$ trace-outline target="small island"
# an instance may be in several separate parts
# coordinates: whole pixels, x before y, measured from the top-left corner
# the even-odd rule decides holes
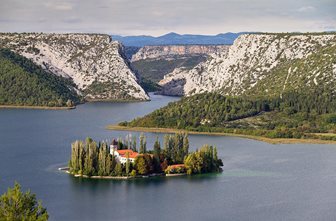
[[[164,146],[162,149],[158,137],[157,137],[152,150],[147,150],[147,145],[146,138],[142,132],[139,138],[139,150],[137,149],[137,137],[127,136],[126,140],[118,139],[114,139],[110,144],[105,141],[98,143],[89,138],[84,141],[76,141],[71,145],[72,151],[67,172],[77,177],[105,179],[125,179],[155,176],[170,176],[189,175],[216,172],[220,172],[223,165],[223,161],[217,157],[217,148],[213,146],[204,145],[199,149],[194,152],[189,152],[189,142],[188,135],[184,133],[178,133],[174,135],[164,135]]]

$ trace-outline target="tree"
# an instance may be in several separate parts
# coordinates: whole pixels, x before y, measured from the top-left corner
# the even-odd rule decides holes
[[[132,145],[132,150],[135,152],[137,152],[137,146],[136,148],[137,145],[136,138],[134,135]]]
[[[121,138],[119,137],[117,142],[117,146],[119,150],[123,149],[123,145],[124,146]]]
[[[111,175],[114,168],[112,168],[112,156],[111,154],[107,154],[106,161],[106,175]]]
[[[43,208],[41,202],[36,200],[36,196],[29,191],[24,194],[21,190],[21,186],[16,182],[13,188],[9,188],[7,192],[3,194],[0,198],[0,221],[20,221],[24,220],[31,221],[44,221],[48,220],[49,216],[47,212],[46,208]]]
[[[98,175],[101,176],[108,175],[107,163],[107,159],[108,149],[106,143],[103,142],[98,149],[99,149],[98,160]]]
[[[114,169],[114,175],[117,176],[122,176],[122,167],[121,163],[117,162],[117,163]]]
[[[73,101],[69,99],[69,101],[68,99],[66,103],[67,107],[73,107],[74,105]],[[61,106],[63,102],[62,100],[60,106]]]
[[[71,156],[70,165],[69,165],[71,169],[72,172],[77,173],[79,170],[79,141],[75,141],[75,142],[71,144]]]
[[[154,144],[154,154],[155,158],[159,159],[159,157],[161,153],[161,148],[160,143],[158,139],[158,137],[156,137],[156,140]]]
[[[186,134],[188,133],[184,134],[183,141],[183,158],[184,158],[188,155],[189,151],[189,143],[188,134]]]
[[[217,149],[212,147],[212,146],[207,145],[203,145],[200,150],[198,150],[195,152],[189,154],[184,161],[184,163],[187,169],[187,174],[207,173],[208,172],[216,172],[220,171],[222,165],[223,166],[222,160],[217,158]]]
[[[148,174],[149,171],[147,167],[146,161],[144,157],[145,156],[138,156],[135,160],[135,167],[137,171],[137,173],[141,175],[145,175]]]
[[[126,175],[128,176],[130,172],[130,165],[131,167],[130,163],[129,154],[127,151],[126,156],[127,160],[126,161]]]
[[[91,138],[87,138],[86,140],[87,151],[85,161],[85,165],[84,174],[90,176],[94,175],[96,171],[97,165],[97,146],[95,142],[93,142]]]
[[[143,154],[146,153],[146,138],[143,133],[141,133],[139,138],[140,140],[140,147],[139,152]]]

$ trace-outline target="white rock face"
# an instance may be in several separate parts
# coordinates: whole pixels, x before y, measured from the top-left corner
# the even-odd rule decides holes
[[[117,42],[112,40],[108,35],[90,34],[50,34],[30,33],[28,34],[0,34],[0,45],[9,48],[30,59],[37,64],[57,75],[72,79],[80,90],[85,90],[93,83],[108,83],[122,92],[125,97],[125,93],[129,99],[148,100],[148,96],[138,83],[136,76],[130,68],[128,63],[123,54],[123,46]],[[101,93],[87,94],[85,98],[96,99],[122,99],[120,95],[103,88]]]
[[[180,55],[178,56],[189,55],[205,55],[217,53],[224,53],[228,51],[229,45],[169,45],[165,46],[145,46],[140,49],[137,53],[133,55],[131,61],[136,61],[146,59],[152,59],[169,56]]]
[[[322,46],[331,45],[336,44],[336,35],[332,34],[318,35],[308,35],[262,34],[247,34],[239,37],[229,49],[227,53],[223,53],[218,55],[214,55],[205,62],[198,65],[190,71],[176,70],[163,79],[160,83],[163,87],[164,94],[170,95],[170,91],[175,94],[191,95],[197,93],[220,90],[223,94],[232,95],[238,95],[242,94],[247,90],[254,87],[259,81],[265,78],[270,71],[285,61],[291,61],[296,59],[305,58]],[[295,74],[295,70],[288,70],[288,76]],[[315,79],[314,84],[319,84]]]

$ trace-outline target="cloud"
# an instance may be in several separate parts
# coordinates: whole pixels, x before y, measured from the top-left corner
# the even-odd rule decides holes
[[[159,35],[169,32],[207,34],[216,34],[224,32],[253,31],[277,32],[306,31],[324,31],[324,27],[336,27],[336,0],[330,0],[226,0],[94,0],[36,0],[32,1],[22,0],[1,0],[0,13],[0,32],[92,32],[127,35]]]
[[[303,13],[309,12],[313,12],[317,9],[315,7],[311,6],[304,6],[302,7],[301,7],[296,11],[301,12],[305,12]]]
[[[72,17],[68,18],[62,19],[63,22],[68,23],[81,23],[82,21],[83,20],[77,17]]]
[[[48,1],[44,2],[44,4],[45,7],[53,10],[68,11],[73,9],[73,7],[70,3],[66,2],[54,1]]]

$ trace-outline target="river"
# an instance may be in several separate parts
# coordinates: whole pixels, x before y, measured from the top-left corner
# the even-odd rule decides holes
[[[244,138],[201,135],[190,135],[191,150],[198,148],[204,143],[218,146],[218,154],[224,163],[224,173],[186,177],[178,177],[154,178],[128,181],[79,179],[58,171],[58,167],[66,165],[70,155],[70,143],[77,139],[84,139],[89,136],[96,140],[111,139],[115,137],[125,137],[129,132],[110,131],[105,129],[106,125],[142,116],[179,98],[168,97],[151,94],[152,101],[139,103],[87,103],[79,106],[74,110],[46,110],[4,109],[0,110],[0,193],[4,192],[17,181],[21,184],[24,190],[31,189],[47,208],[51,220],[59,221],[114,220],[207,220],[336,220],[336,145],[292,144],[274,145]],[[163,134],[146,133],[148,146],[151,147],[157,135],[162,140]],[[138,136],[134,131],[132,134]]]

